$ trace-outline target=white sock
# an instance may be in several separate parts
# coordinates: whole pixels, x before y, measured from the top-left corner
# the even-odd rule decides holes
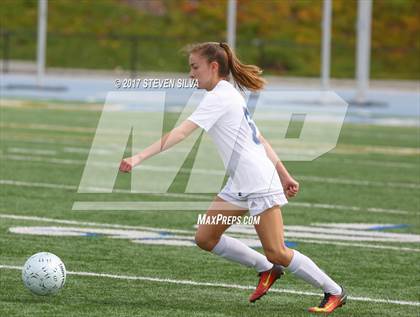
[[[246,266],[255,268],[259,272],[270,270],[273,266],[273,264],[267,260],[267,258],[262,254],[247,246],[239,240],[225,235],[222,235],[217,245],[213,248],[212,253],[216,254],[222,257],[231,261],[237,262],[241,264]]]
[[[341,294],[342,290],[340,286],[335,282],[324,272],[308,257],[293,249],[294,255],[287,269],[292,273],[310,284],[314,286],[322,289],[326,293],[330,293],[333,295],[337,295]]]

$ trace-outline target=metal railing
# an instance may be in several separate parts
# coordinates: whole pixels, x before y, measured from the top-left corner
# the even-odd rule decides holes
[[[61,33],[49,32],[47,38],[47,67],[98,69],[120,69],[129,71],[134,78],[139,71],[188,71],[188,64],[185,57],[180,51],[187,43],[198,42],[186,37],[171,38],[167,37],[109,34],[103,34]],[[306,76],[319,76],[320,66],[320,43],[314,44],[298,44],[289,40],[279,40],[245,39],[238,36],[236,51],[241,58],[248,63],[256,64],[263,68],[266,72],[283,75]],[[1,66],[3,74],[12,71],[10,60],[19,60],[36,61],[36,32],[28,30],[14,30],[0,29],[0,52],[2,60]],[[385,67],[385,75],[388,71],[391,77],[396,75],[395,68],[398,63],[407,63],[407,60],[416,59],[412,61],[415,66],[406,69],[407,74],[400,72],[400,77],[408,76],[412,78],[419,74],[419,65],[416,57],[419,49],[415,47],[382,47],[372,47],[372,71],[375,72],[378,66]],[[343,43],[332,42],[332,76],[342,73],[348,77],[354,77],[354,64],[355,52],[354,43],[347,41]],[[400,58],[393,63],[389,63],[394,52]]]

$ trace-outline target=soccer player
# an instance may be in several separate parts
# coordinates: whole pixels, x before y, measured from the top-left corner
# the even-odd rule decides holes
[[[260,222],[255,228],[264,250],[265,256],[236,239],[223,234],[230,226],[226,224],[200,224],[196,232],[195,241],[199,247],[227,259],[255,269],[260,277],[256,288],[249,298],[249,302],[254,302],[266,294],[270,287],[286,270],[314,286],[323,290],[324,298],[318,306],[308,308],[311,313],[329,313],[346,303],[346,291],[317,266],[311,259],[297,251],[286,247],[284,239],[284,228],[280,207],[287,203],[287,199],[296,196],[299,190],[299,183],[292,178],[268,142],[261,134],[248,113],[244,97],[228,80],[231,75],[237,87],[241,90],[247,89],[254,92],[262,89],[265,83],[264,79],[260,77],[261,71],[257,66],[243,64],[226,43],[207,42],[191,46],[189,50],[190,78],[198,80],[198,87],[207,91],[205,96],[191,116],[160,139],[136,155],[122,160],[119,171],[127,172],[150,157],[168,149],[186,138],[195,130],[200,127],[209,134],[216,146],[230,177],[225,186],[213,201],[205,216],[211,217],[220,214],[224,216],[243,216],[248,210],[251,216],[260,216]]]

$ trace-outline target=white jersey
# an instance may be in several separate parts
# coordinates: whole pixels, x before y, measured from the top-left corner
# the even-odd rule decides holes
[[[274,165],[267,156],[263,145],[259,140],[259,131],[249,114],[243,96],[236,90],[234,86],[225,80],[220,80],[213,90],[207,93],[197,108],[188,119],[202,128],[209,134],[216,146],[230,177],[224,190],[228,189],[232,194],[244,197],[251,195],[262,196],[269,193],[283,191],[280,180]]]

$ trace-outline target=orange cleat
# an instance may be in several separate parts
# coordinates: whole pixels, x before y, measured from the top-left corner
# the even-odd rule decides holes
[[[331,313],[336,309],[342,306],[346,303],[347,295],[347,293],[343,287],[342,288],[342,293],[339,295],[333,295],[329,293],[324,293],[324,297],[319,306],[315,307],[311,307],[307,310],[312,313],[322,313],[327,314]]]
[[[274,264],[273,266],[270,270],[259,273],[260,278],[257,287],[254,292],[250,295],[249,300],[252,303],[259,299],[267,293],[270,288],[278,278],[280,278],[284,273],[281,267],[281,266]]]

